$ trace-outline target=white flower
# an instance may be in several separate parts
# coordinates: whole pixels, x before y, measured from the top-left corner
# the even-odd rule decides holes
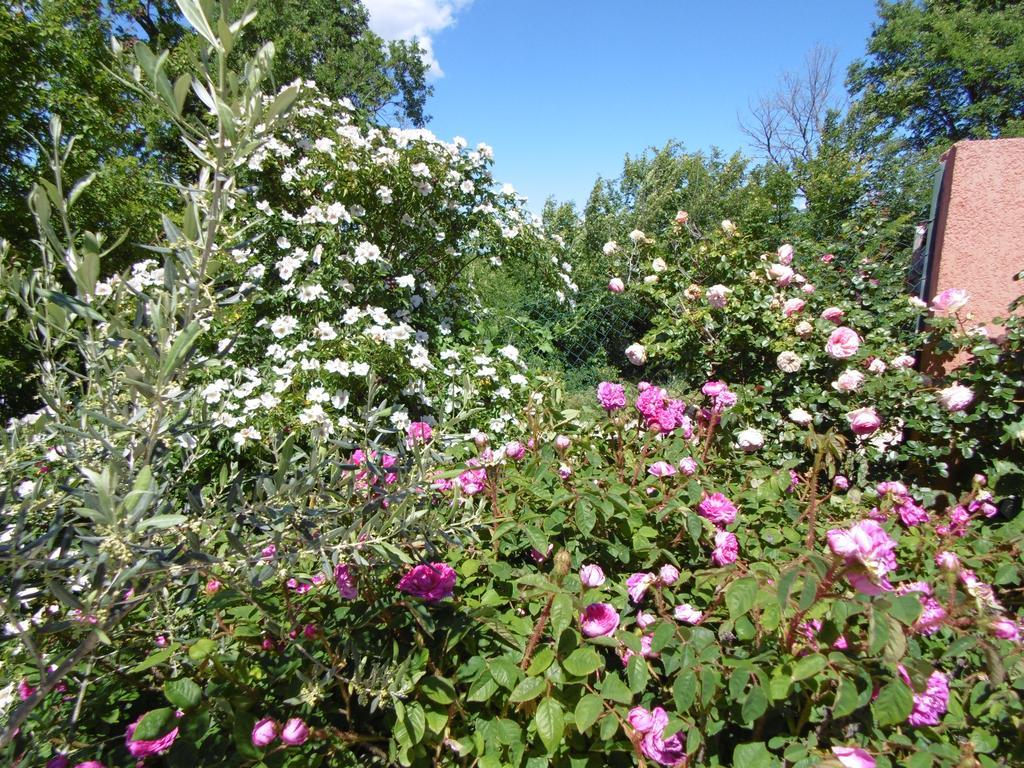
[[[630,232],[628,236],[631,241],[636,245],[642,242],[646,242],[647,238],[644,232],[638,229],[634,229],[634,230]]]
[[[414,163],[410,168],[410,172],[414,177],[427,178],[431,178],[431,172],[429,166],[422,162]]]
[[[615,241],[609,241],[604,244],[602,250],[605,256],[610,256],[619,251],[620,249],[618,245]]]
[[[255,427],[247,426],[234,434],[232,439],[238,448],[242,448],[248,441],[259,441],[261,438],[261,433]]]
[[[747,428],[737,434],[737,443],[740,448],[746,452],[752,452],[761,448],[764,443],[764,436],[760,431],[754,428]]]
[[[799,370],[802,365],[802,358],[794,352],[790,351],[783,351],[777,357],[777,365],[780,370],[787,373],[793,373]]]
[[[279,339],[286,337],[295,331],[298,325],[298,320],[294,317],[289,315],[277,318],[271,325],[271,330],[275,337]]]
[[[302,265],[302,260],[289,255],[284,257],[276,263],[276,267],[282,280],[286,281],[290,280],[296,269]]]
[[[332,224],[336,224],[342,221],[349,223],[353,220],[347,209],[340,203],[336,202],[327,207],[326,217],[328,222]]]
[[[320,284],[314,284],[301,286],[298,293],[298,298],[301,303],[309,303],[326,296],[326,292]]]
[[[723,308],[726,306],[727,296],[732,290],[721,284],[716,284],[707,289],[706,296],[708,303],[717,308]]]
[[[647,360],[647,354],[646,349],[641,343],[634,343],[626,348],[625,353],[626,357],[633,365],[640,366],[644,365]]]
[[[658,257],[653,260],[652,265],[652,271],[655,273],[664,273],[667,269],[667,264],[664,259]]]
[[[358,244],[355,250],[354,257],[354,262],[359,265],[367,264],[371,261],[379,261],[381,256],[381,252],[379,247],[371,243],[365,241]]]
[[[337,338],[337,333],[331,324],[325,321],[318,322],[315,332],[321,341],[330,341]]]
[[[514,345],[508,345],[499,349],[498,352],[509,360],[515,362],[519,360],[519,351]]]
[[[731,237],[736,233],[737,229],[735,224],[729,219],[724,219],[720,225],[722,230],[726,235]]]
[[[393,193],[392,189],[386,186],[381,186],[376,190],[376,194],[383,204],[389,204],[393,202]]]
[[[365,376],[369,374],[370,368],[369,364],[362,362],[357,362],[352,364],[351,369],[353,375],[358,376]]]
[[[16,490],[18,497],[24,499],[31,495],[34,491],[35,487],[35,483],[30,480],[25,480],[17,485]]]
[[[965,386],[958,384],[954,384],[938,392],[938,397],[940,404],[950,412],[960,411],[966,408],[974,399],[974,395],[971,389]]]
[[[415,290],[416,281],[414,275],[405,275],[396,278],[396,282],[399,287]]]
[[[789,412],[788,417],[792,422],[800,426],[807,426],[812,422],[813,418],[812,414],[802,408],[798,407],[793,409]]]

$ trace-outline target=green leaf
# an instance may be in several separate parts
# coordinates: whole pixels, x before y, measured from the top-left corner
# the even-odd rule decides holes
[[[583,647],[575,650],[562,662],[562,666],[565,671],[572,675],[582,677],[588,675],[604,666],[603,658],[591,647]]]
[[[139,721],[132,737],[132,741],[145,741],[157,739],[166,734],[171,728],[171,724],[174,719],[174,710],[168,707],[148,711]]]
[[[673,687],[673,696],[676,707],[679,712],[685,712],[692,706],[696,698],[697,686],[697,679],[696,675],[692,669],[688,669],[676,677]]]
[[[201,638],[193,643],[188,650],[188,655],[191,660],[195,662],[200,662],[214,653],[217,649],[217,644],[214,640],[207,638]]]
[[[160,664],[170,658],[178,644],[173,645],[162,649],[152,654],[134,667],[129,670],[131,673],[135,673],[144,671]]]
[[[734,620],[747,613],[754,606],[758,590],[758,584],[756,579],[752,577],[745,577],[732,582],[726,589],[725,601],[730,617]]]
[[[896,619],[890,616],[888,619],[888,631],[889,635],[883,650],[883,658],[887,663],[896,664],[902,659],[906,652],[907,648],[907,641],[901,625]]]
[[[435,676],[431,676],[423,679],[420,683],[420,691],[429,699],[439,704],[449,704],[453,702],[456,694],[451,682],[444,678]]]
[[[811,654],[798,660],[794,666],[791,676],[793,681],[799,681],[814,676],[823,670],[827,664],[827,660],[822,654]]]
[[[840,678],[833,706],[833,716],[838,719],[846,716],[859,709],[859,692],[853,680],[845,677]]]
[[[601,698],[593,694],[586,694],[577,703],[574,713],[574,717],[577,729],[582,733],[595,723],[604,711],[604,705]]]
[[[892,680],[880,690],[878,696],[872,705],[872,711],[877,726],[881,727],[898,724],[906,720],[912,710],[913,704],[913,695],[910,688],[900,680]]]
[[[889,613],[903,624],[908,626],[914,623],[921,614],[922,608],[918,593],[911,593],[894,598]]]
[[[577,505],[575,511],[575,518],[576,524],[581,534],[585,536],[589,535],[595,527],[597,519],[596,512],[592,505],[582,500]]]
[[[618,673],[612,672],[606,676],[601,686],[600,692],[603,699],[612,701],[626,705],[632,704],[632,693],[622,680]]]
[[[411,744],[416,744],[420,742],[425,734],[426,730],[426,717],[422,706],[417,702],[410,702],[405,707],[405,712],[402,720],[411,740]]]
[[[467,700],[471,702],[486,702],[498,691],[499,687],[497,683],[489,675],[485,673],[472,684],[467,695]]]
[[[555,653],[551,648],[545,647],[536,653],[526,671],[528,675],[533,676],[539,675],[549,668],[555,658]]]
[[[646,688],[649,678],[649,674],[646,661],[641,654],[635,654],[629,658],[626,670],[629,687],[634,693],[640,693]]]
[[[189,519],[184,515],[178,514],[161,514],[153,517],[144,519],[139,522],[136,527],[139,532],[150,528],[161,530],[180,526]]]
[[[202,688],[189,678],[181,678],[176,680],[167,681],[164,685],[164,695],[168,702],[179,709],[186,710],[196,707],[201,702]]]
[[[535,722],[538,734],[549,753],[554,753],[558,748],[561,742],[564,730],[564,714],[561,705],[555,700],[549,697],[542,700],[538,706],[535,716]]]
[[[519,670],[511,661],[505,658],[499,658],[488,661],[488,671],[495,682],[499,685],[507,689],[511,689],[515,684],[519,677]]]
[[[732,764],[737,767],[742,766],[742,768],[771,768],[775,763],[774,759],[763,742],[752,742],[754,743],[740,744],[735,747]]]
[[[763,715],[767,709],[768,703],[768,698],[763,689],[759,686],[755,685],[746,698],[741,708],[741,716],[744,722],[751,723]]]
[[[509,696],[509,701],[515,703],[528,701],[533,699],[540,695],[546,688],[546,682],[544,678],[540,677],[527,677],[518,684]]]
[[[553,635],[556,637],[572,624],[574,616],[572,598],[567,594],[561,593],[555,596],[551,606],[550,619]]]

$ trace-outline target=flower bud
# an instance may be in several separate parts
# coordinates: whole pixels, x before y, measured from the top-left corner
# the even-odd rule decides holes
[[[251,740],[253,745],[260,748],[264,748],[273,742],[277,737],[277,724],[273,719],[268,717],[257,721],[252,730],[251,735]]]

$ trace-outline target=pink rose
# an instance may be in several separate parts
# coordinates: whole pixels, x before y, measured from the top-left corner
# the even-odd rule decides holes
[[[883,374],[887,370],[887,366],[885,362],[879,358],[873,358],[868,365],[868,370],[872,373],[879,375]]]
[[[731,524],[735,521],[738,510],[735,506],[724,494],[716,492],[705,496],[699,504],[698,509],[699,514],[707,519],[717,526],[721,527]]]
[[[712,554],[712,562],[719,566],[723,566],[733,563],[737,559],[738,553],[738,541],[736,537],[733,533],[726,531],[718,531],[715,535],[715,547]]]
[[[954,412],[963,410],[974,400],[974,395],[971,389],[959,384],[955,384],[943,389],[938,392],[938,399],[940,403],[947,411]]]
[[[794,270],[790,267],[784,264],[774,263],[768,269],[768,277],[781,286],[787,285],[794,279]]]
[[[513,461],[517,461],[522,458],[525,453],[525,448],[521,442],[517,441],[510,441],[505,447],[504,452],[505,456]]]
[[[850,392],[858,390],[863,383],[865,378],[863,373],[853,369],[847,369],[841,373],[832,385],[833,388],[840,392]]]
[[[847,568],[846,576],[855,589],[866,594],[877,594],[892,587],[884,576],[896,568],[895,550],[896,542],[891,539],[879,523],[873,520],[862,520],[848,529],[832,529],[827,532],[828,545],[832,552],[843,559]]]
[[[909,724],[916,727],[925,725],[930,726],[938,725],[941,721],[942,716],[947,711],[949,692],[947,675],[937,670],[932,673],[927,681],[925,691],[919,693],[914,690],[913,699],[913,710],[906,720]],[[905,683],[913,690],[910,678],[901,664],[898,670]]]
[[[586,607],[580,617],[580,625],[582,634],[586,637],[606,636],[614,633],[618,626],[620,619],[619,615],[611,605],[606,603],[592,603]]]
[[[649,727],[643,733],[640,747],[644,756],[660,765],[673,767],[685,765],[686,757],[681,731],[666,739],[664,731],[669,721],[668,713],[661,707],[656,707],[650,712]],[[638,721],[647,724],[647,719],[639,716]]]
[[[606,381],[599,384],[597,390],[597,396],[600,403],[603,408],[610,413],[615,410],[624,408],[626,404],[626,399],[624,389],[621,384]]]
[[[783,305],[783,315],[786,317],[790,317],[803,309],[806,303],[804,300],[797,298],[790,298],[785,301]]]
[[[698,468],[697,463],[692,457],[684,457],[679,464],[679,469],[684,475],[691,476],[696,473]]]
[[[129,752],[134,757],[144,757],[161,753],[169,749],[175,741],[179,733],[179,728],[176,726],[166,734],[158,739],[146,740],[134,740],[133,735],[141,718],[128,726],[126,731],[125,742]]]
[[[631,575],[627,580],[627,591],[632,602],[639,603],[643,598],[649,586],[655,582],[656,578],[653,573],[640,573],[638,572]]]
[[[624,282],[618,277],[613,277],[609,282],[607,287],[610,292],[618,294],[624,292],[625,288]]]
[[[827,264],[832,262],[835,258],[834,254],[826,253],[820,257],[820,261]]]
[[[672,476],[676,473],[676,469],[674,465],[662,460],[656,462],[648,469],[648,473],[653,476],[661,478]]]
[[[844,313],[842,309],[834,306],[826,308],[821,314],[821,317],[826,320],[837,324],[842,320]]]
[[[935,556],[935,561],[936,565],[945,570],[956,571],[960,570],[960,561],[958,557],[955,553],[948,551],[940,551]]]
[[[653,724],[653,714],[648,710],[639,706],[631,709],[627,716],[627,720],[632,728],[641,733],[645,733],[650,730]]]
[[[906,368],[912,368],[915,364],[916,361],[914,355],[902,354],[896,357],[891,361],[891,365],[895,368],[901,369]]]
[[[989,631],[996,637],[1002,639],[1017,642],[1020,640],[1020,628],[1015,622],[1008,618],[1004,617],[1000,617],[992,621],[989,627]]]
[[[676,583],[681,575],[678,568],[671,564],[664,564],[659,570],[659,579],[662,584],[670,586]]]
[[[831,750],[840,763],[846,768],[875,768],[876,762],[874,758],[865,750],[857,747],[833,746]]]
[[[299,718],[290,718],[286,723],[281,732],[281,739],[284,744],[290,746],[297,746],[301,745],[307,741],[309,737],[309,727]]]
[[[428,602],[437,602],[451,595],[456,581],[456,572],[444,562],[435,562],[417,565],[404,575],[397,586],[398,590],[415,597],[423,599]]]
[[[873,433],[881,426],[881,420],[876,410],[871,407],[864,407],[847,413],[847,418],[854,433],[859,436],[865,436]]]
[[[562,452],[566,451],[571,446],[571,441],[566,435],[557,435],[554,441],[554,445],[557,451]]]
[[[425,422],[417,421],[409,424],[407,428],[408,441],[410,445],[418,443],[425,444],[430,442],[432,438],[432,429],[430,425]]]
[[[792,245],[787,243],[780,246],[777,250],[778,262],[787,266],[792,263],[794,255],[794,249]]]
[[[950,288],[943,291],[933,298],[931,306],[933,311],[941,313],[954,313],[965,306],[968,302],[970,297],[964,289],[958,288]]]
[[[347,564],[340,563],[335,566],[334,573],[335,582],[341,597],[345,599],[352,600],[358,598],[358,592],[353,579],[349,571]]]
[[[856,354],[860,346],[861,340],[857,333],[851,329],[845,326],[841,326],[832,331],[825,346],[825,350],[828,355],[836,359],[846,359],[851,357]]]
[[[840,491],[846,491],[849,487],[849,480],[845,476],[841,475],[836,475],[833,480],[833,487]]]
[[[273,742],[277,737],[277,723],[271,718],[267,717],[260,720],[254,725],[251,734],[251,740],[253,745],[260,748],[264,748]]]
[[[706,292],[706,299],[710,305],[719,308],[724,308],[727,303],[727,296],[731,289],[721,284],[717,284],[710,287]]]
[[[91,760],[76,764],[75,768],[106,768],[104,764],[99,761]]]
[[[583,585],[590,588],[596,588],[604,584],[606,578],[602,569],[597,565],[592,564],[582,566],[580,570],[580,578]]]
[[[652,614],[641,611],[637,614],[636,620],[637,624],[641,629],[645,629],[656,621],[657,617],[653,614]]]
[[[646,635],[641,636],[641,646],[640,655],[644,658],[656,658],[660,655],[653,650],[653,640],[652,636]],[[620,656],[623,666],[627,666],[629,659],[636,653],[629,647],[620,649]],[[652,615],[649,620],[654,621],[654,617]],[[638,616],[638,624],[640,623]]]
[[[65,755],[61,754],[57,754],[46,763],[46,768],[69,768],[71,764],[69,758]]]
[[[702,613],[689,604],[683,603],[675,607],[673,611],[674,617],[679,621],[684,623],[695,624],[699,623],[703,617]]]

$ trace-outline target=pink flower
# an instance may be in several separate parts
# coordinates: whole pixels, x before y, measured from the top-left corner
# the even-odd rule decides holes
[[[309,727],[299,718],[290,718],[286,723],[281,732],[281,739],[284,744],[290,746],[297,746],[301,745],[307,741],[309,736]]]
[[[348,564],[340,563],[335,566],[334,573],[335,582],[341,597],[345,599],[352,600],[358,598],[358,592],[353,578],[348,568]]]
[[[261,550],[261,554],[262,558],[268,560],[273,559],[277,552],[277,548],[275,544],[269,544]]]
[[[656,578],[653,573],[633,573],[627,580],[627,590],[631,600],[635,603],[639,603],[643,598],[649,586],[655,582]]]
[[[157,754],[168,750],[173,744],[179,733],[179,728],[176,726],[166,734],[158,739],[148,740],[133,740],[133,736],[141,717],[127,727],[125,741],[128,750],[133,757],[144,757]]]
[[[940,568],[951,571],[958,571],[960,568],[960,562],[958,557],[955,553],[948,551],[940,551],[935,556],[935,562]]]
[[[692,457],[684,457],[679,464],[679,468],[682,473],[687,476],[691,476],[696,473],[698,468],[697,463]]]
[[[505,456],[513,461],[517,461],[523,457],[525,453],[525,448],[521,442],[517,441],[510,441],[505,447],[504,452]]]
[[[557,451],[562,452],[566,451],[571,446],[571,439],[564,435],[557,435],[554,441],[554,445]]]
[[[783,305],[783,313],[784,317],[789,317],[801,311],[805,307],[806,303],[805,301],[799,298],[790,298],[785,301]]]
[[[887,370],[887,366],[884,361],[877,357],[870,360],[868,366],[868,370],[872,373],[879,375],[883,374]]]
[[[891,361],[891,365],[895,368],[901,369],[906,368],[912,368],[915,364],[916,361],[913,355],[906,354],[900,354]]]
[[[902,499],[896,510],[900,518],[905,525],[909,527],[920,525],[929,521],[930,517],[925,509],[916,503],[913,499],[908,496]]]
[[[991,634],[1000,639],[1009,640],[1016,642],[1020,641],[1020,628],[1015,622],[1008,618],[1004,617],[999,617],[992,621],[989,627]]]
[[[973,401],[974,395],[971,389],[959,384],[954,384],[939,391],[938,396],[939,403],[947,410],[951,412],[955,412],[963,410]]]
[[[698,505],[698,513],[717,526],[721,527],[731,524],[735,521],[738,510],[735,506],[724,494],[716,492],[705,496]]]
[[[939,313],[953,313],[964,307],[968,302],[970,297],[964,289],[958,288],[950,288],[943,291],[933,298],[931,305],[932,310]]]
[[[718,308],[725,308],[727,301],[727,297],[730,289],[724,285],[720,284],[716,284],[707,289],[705,296],[708,303],[712,306]]]
[[[215,578],[210,578],[205,587],[206,594],[211,595],[215,594],[221,587],[221,583]]]
[[[846,359],[851,357],[856,354],[860,346],[861,340],[857,333],[848,327],[841,326],[832,331],[825,346],[825,350],[828,355],[836,359]]]
[[[839,375],[835,382],[830,385],[839,392],[849,392],[856,391],[863,383],[865,378],[863,373],[852,369],[847,369]]]
[[[854,433],[859,436],[869,435],[875,432],[881,425],[881,420],[876,410],[871,407],[865,407],[849,412],[846,416]]]
[[[922,613],[914,623],[913,627],[916,632],[926,635],[933,634],[941,627],[947,616],[946,609],[932,597],[932,587],[925,582],[912,582],[901,586],[895,591],[899,596],[913,592],[919,593],[919,598],[922,608]]]
[[[469,496],[475,495],[484,489],[486,481],[486,468],[474,468],[467,470],[458,476],[457,481],[463,493]]]
[[[63,754],[57,754],[46,763],[46,768],[69,768],[71,764],[69,758]]]
[[[76,764],[75,768],[106,768],[102,762],[94,760],[91,760]]]
[[[617,294],[624,292],[625,288],[624,282],[619,277],[613,277],[609,282],[607,287],[610,292]]]
[[[604,573],[600,566],[593,564],[582,566],[580,570],[580,578],[583,585],[590,588],[596,588],[602,586],[606,578]]]
[[[793,279],[795,274],[793,269],[786,265],[778,263],[773,263],[768,269],[768,277],[781,286],[787,286]]]
[[[597,396],[600,403],[603,408],[610,413],[615,410],[621,409],[625,407],[626,403],[625,391],[621,384],[606,381],[599,384],[597,390]]]
[[[662,460],[656,462],[648,469],[648,473],[653,476],[661,478],[676,475],[676,469],[674,465]]]
[[[438,602],[452,594],[456,579],[456,572],[444,562],[435,562],[417,565],[404,575],[397,586],[398,590],[410,595],[421,598],[428,602]]]
[[[606,603],[592,603],[586,607],[580,617],[580,625],[582,634],[586,637],[606,636],[614,633],[618,627],[620,619],[619,615],[611,605]]]
[[[726,531],[718,531],[715,535],[715,547],[712,554],[712,562],[717,565],[724,566],[735,562],[738,554],[738,541],[736,537],[733,533]]]
[[[36,689],[25,680],[23,678],[19,683],[17,687],[19,698],[23,701],[27,700],[35,693]]]
[[[840,763],[846,768],[875,768],[876,762],[874,758],[865,750],[857,747],[833,746],[831,750]]]
[[[428,423],[419,421],[409,423],[407,429],[408,441],[410,445],[417,443],[425,444],[430,442],[432,438],[432,428]]]
[[[686,602],[675,607],[673,611],[674,616],[678,621],[691,624],[697,624],[702,620],[703,614],[691,605]]]
[[[640,655],[644,658],[656,658],[659,654],[653,651],[653,637],[644,634],[641,638],[641,646]],[[620,650],[620,657],[624,667],[627,665],[629,660],[635,653],[631,648],[625,647]],[[651,616],[649,620],[653,621],[655,617]]]
[[[833,479],[833,486],[836,490],[843,491],[847,490],[849,487],[849,480],[845,476],[841,475],[836,475]]]
[[[892,540],[878,522],[871,520],[862,520],[848,529],[832,529],[827,532],[828,545],[834,554],[844,559],[847,567],[847,578],[856,589],[867,594],[876,594],[891,588],[884,575],[896,568],[895,550],[896,542]]]
[[[926,725],[933,726],[939,724],[942,716],[947,711],[949,694],[948,679],[944,673],[936,670],[930,676],[927,682],[925,691],[920,693],[915,691],[913,695],[913,709],[906,721],[914,727]],[[905,683],[913,690],[912,682],[901,664],[897,669]]]
[[[251,741],[253,745],[260,748],[264,748],[277,739],[277,723],[271,718],[267,717],[257,721],[252,730],[251,735]]]
[[[668,713],[661,707],[656,707],[650,712],[641,707],[635,707],[629,712],[628,719],[631,726],[642,735],[640,748],[644,756],[660,765],[673,767],[685,765],[686,759],[681,732],[677,733],[666,739],[664,733],[669,721]]]
[[[792,245],[787,243],[780,246],[777,250],[778,262],[787,266],[792,263],[794,255],[794,249]]]
[[[636,621],[638,626],[642,629],[646,629],[651,624],[655,622],[657,617],[653,614],[641,611],[637,613]]]
[[[678,568],[671,564],[664,564],[659,570],[659,579],[662,584],[670,586],[676,583],[680,576]]]

